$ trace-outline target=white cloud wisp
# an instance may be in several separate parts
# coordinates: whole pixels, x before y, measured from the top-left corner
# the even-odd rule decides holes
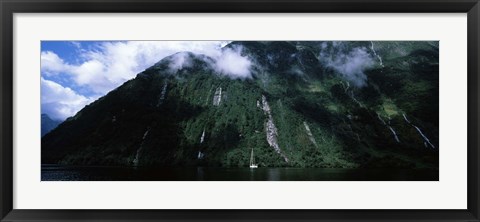
[[[357,47],[352,49],[348,51],[344,48],[341,42],[332,42],[331,44],[332,48],[328,51],[326,41],[321,45],[322,49],[319,60],[324,63],[328,67],[332,68],[337,72],[345,79],[357,87],[362,87],[366,84],[367,78],[364,72],[365,70],[374,66],[375,64],[375,60],[365,47]]]
[[[59,84],[49,80],[45,80],[42,76],[41,81],[41,109],[42,113],[46,113],[52,118],[58,120],[63,120],[71,116],[72,116],[86,105],[92,102],[94,98],[88,98],[84,96],[78,94],[74,91],[68,87],[64,87]]]
[[[102,96],[138,74],[162,59],[177,52],[188,51],[198,54],[203,54],[212,58],[215,62],[212,66],[218,72],[234,79],[238,78],[242,79],[251,77],[250,67],[254,63],[247,57],[241,55],[241,48],[225,49],[221,48],[230,42],[223,41],[124,41],[122,42],[101,42],[95,43],[95,47],[81,48],[82,44],[78,42],[72,42],[78,54],[78,62],[72,62],[60,57],[54,51],[41,51],[41,60],[42,88],[48,80],[50,85],[54,84],[88,100],[87,97],[96,98]],[[74,103],[66,101],[74,97],[63,97],[53,93],[47,94],[42,92],[42,104],[46,104],[47,97],[58,96],[55,103],[51,103],[45,111],[55,117],[63,118],[67,115],[72,115],[81,108]],[[186,56],[180,54],[175,56],[171,67],[172,71],[177,71],[183,67],[192,65]],[[88,97],[72,90],[77,87],[81,87],[90,92]],[[61,84],[53,81],[52,77],[61,76],[63,80]]]

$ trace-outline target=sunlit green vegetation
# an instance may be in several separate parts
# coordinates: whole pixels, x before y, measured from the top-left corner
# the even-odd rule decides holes
[[[376,42],[377,53],[383,56],[384,67],[376,65],[364,71],[368,79],[366,86],[358,87],[351,86],[332,69],[319,63],[317,52],[321,47],[320,43],[310,42],[271,43],[267,42],[235,42],[230,45],[242,45],[251,58],[266,68],[249,79],[232,79],[208,69],[202,61],[196,59],[193,67],[180,70],[175,75],[167,74],[166,65],[161,63],[145,71],[95,102],[87,106],[42,139],[42,163],[54,163],[78,165],[117,165],[132,166],[137,159],[139,166],[201,166],[248,167],[252,148],[259,167],[310,167],[333,168],[383,167],[388,168],[438,168],[438,151],[427,147],[417,131],[402,118],[405,113],[411,122],[422,129],[432,142],[438,146],[438,44],[423,42]],[[262,109],[262,95],[266,96],[277,131],[276,140],[282,154],[288,158],[288,163],[267,142],[266,124],[269,117]],[[345,47],[370,47],[370,42],[347,42]],[[221,88],[222,94],[219,105],[214,105],[215,92]],[[267,63],[267,56],[276,53],[276,64]],[[301,67],[302,74],[292,74],[291,67]],[[396,141],[388,126],[395,129],[400,142]],[[161,95],[164,86],[167,90],[163,101]],[[386,125],[379,120],[378,115],[384,120]],[[291,60],[293,54],[300,57]],[[310,136],[305,125],[310,129]]]

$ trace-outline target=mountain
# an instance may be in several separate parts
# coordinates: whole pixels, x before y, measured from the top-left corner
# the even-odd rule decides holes
[[[225,53],[235,52],[243,59],[248,58],[250,74],[235,70],[230,74],[224,70],[244,64],[236,61],[229,66],[223,66],[219,59],[189,52],[181,52],[165,58],[99,99],[85,107],[42,138],[42,163],[54,163],[72,165],[172,166],[220,166],[227,167],[248,166],[252,147],[260,167],[384,168],[427,168],[438,169],[439,102],[438,42],[371,42],[367,41],[351,42],[247,42],[231,42],[221,50]]]
[[[62,121],[53,120],[46,114],[41,114],[41,135],[42,137],[49,132],[59,125],[61,122]]]

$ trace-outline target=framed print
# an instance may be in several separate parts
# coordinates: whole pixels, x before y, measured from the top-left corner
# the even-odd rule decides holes
[[[1,1],[2,20],[1,99],[1,221],[127,220],[190,221],[215,220],[272,221],[323,220],[327,221],[374,220],[399,221],[479,221],[478,162],[478,21],[479,6],[477,0],[461,1],[315,1],[203,1],[39,1]]]

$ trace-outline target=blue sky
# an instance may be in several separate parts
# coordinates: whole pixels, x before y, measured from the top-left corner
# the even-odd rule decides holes
[[[221,48],[230,41],[42,41],[41,46],[41,112],[47,114],[53,119],[62,120],[74,115],[86,105],[94,101],[146,69],[167,56],[173,55],[169,64],[170,72],[175,72],[191,64],[185,53],[178,52],[188,51],[209,56],[213,59],[211,66],[217,73],[226,75],[232,78],[251,78],[251,72],[250,68],[254,61],[241,53],[242,47]],[[328,52],[324,55],[320,54],[320,60],[337,71],[340,75],[354,85],[359,86],[367,80],[363,70],[378,63],[369,51],[366,47],[355,48],[336,59],[332,59]],[[371,49],[373,52],[373,41]],[[329,43],[335,45],[335,42]]]
[[[81,57],[81,53],[88,49],[94,49],[96,46],[101,45],[101,42],[87,41],[82,42],[60,41],[42,41],[41,45],[42,53],[42,57],[44,58],[50,54],[48,53],[53,53],[57,55],[63,61],[68,64],[79,66],[87,60]],[[91,96],[95,96],[95,94],[92,90],[85,86],[79,85],[74,82],[69,75],[68,71],[64,70],[55,75],[48,75],[48,73],[42,72],[42,77],[49,80],[60,84],[66,87],[68,87],[82,95],[89,97]]]
[[[204,54],[217,59],[219,71],[238,73],[244,75],[246,66],[250,65],[246,60],[239,60],[238,53],[222,54],[220,48],[229,42],[226,41],[41,41],[41,101],[42,113],[48,114],[52,119],[63,120],[74,115],[85,106],[119,86],[126,81],[135,77],[136,75],[165,57],[181,51],[189,51]],[[236,66],[231,64],[240,64],[243,66]]]

